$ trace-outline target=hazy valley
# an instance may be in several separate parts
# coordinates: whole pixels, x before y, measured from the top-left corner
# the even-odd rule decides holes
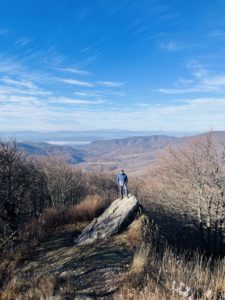
[[[187,143],[204,135],[204,134],[181,137],[162,135],[138,136],[129,137],[118,139],[114,139],[94,141],[84,145],[74,145],[72,142],[65,145],[52,144],[41,142],[19,142],[18,144],[21,149],[30,155],[47,157],[50,156],[57,156],[69,163],[81,168],[85,171],[104,171],[108,172],[113,171],[117,171],[122,168],[134,174],[145,172],[148,168],[162,152],[166,148]],[[225,132],[221,131],[222,132],[212,132],[214,139],[218,146],[225,144]]]

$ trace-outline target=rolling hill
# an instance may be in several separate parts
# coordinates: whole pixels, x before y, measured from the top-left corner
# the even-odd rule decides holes
[[[56,145],[45,143],[19,143],[19,147],[30,155],[47,156],[51,156],[51,155],[63,157],[68,163],[81,167],[84,171],[117,171],[122,168],[123,168],[130,172],[137,173],[141,173],[150,165],[154,162],[157,157],[166,147],[178,145],[195,139],[206,134],[206,133],[197,136],[177,137],[162,135],[140,136],[131,137],[119,139],[102,140],[93,142],[89,144],[77,146],[73,145]],[[225,145],[225,131],[218,131],[212,133],[215,141],[217,145]]]
[[[25,152],[30,155],[41,156],[45,157],[52,156],[56,156],[61,157],[67,162],[71,164],[76,164],[84,161],[85,159],[85,151],[75,149],[70,146],[64,145],[64,146],[48,144],[49,143],[40,143],[30,142],[32,143],[26,142],[28,143],[18,143],[18,147]]]

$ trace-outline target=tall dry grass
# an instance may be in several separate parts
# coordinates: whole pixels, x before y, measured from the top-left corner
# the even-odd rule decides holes
[[[28,283],[26,279],[19,278],[15,276],[13,279],[6,287],[2,292],[0,290],[0,299],[3,300],[58,300],[62,300],[62,298],[60,297],[54,296],[54,293],[55,279],[52,275],[46,274],[44,276],[40,274],[39,275],[37,274],[33,279],[32,281]],[[24,289],[24,286],[26,286],[26,289]]]
[[[99,195],[88,195],[83,201],[76,205],[71,206],[68,210],[67,213],[67,217],[72,223],[74,220],[79,221],[89,221],[103,213],[103,212],[109,204]]]
[[[167,248],[162,257],[152,250],[149,262],[145,266],[146,272],[142,279],[142,283],[138,286],[134,285],[132,281],[125,283],[121,291],[113,296],[114,300],[126,300],[130,299],[141,300],[173,300],[184,299],[192,300],[196,299],[203,300],[220,300],[225,299],[225,259],[217,260],[207,259],[197,253],[191,256],[186,254],[176,256],[172,250]],[[134,256],[135,263],[141,265],[146,259],[141,251]]]
[[[38,219],[33,220],[30,224],[26,225],[24,230],[23,239],[26,241],[31,241],[35,244],[46,239],[48,235],[53,233],[57,229],[66,225],[73,224],[80,229],[79,223],[83,223],[87,222],[100,215],[104,211],[108,204],[101,196],[97,195],[89,195],[82,201],[78,204],[73,205],[68,207],[62,207],[54,208],[52,207],[47,209],[40,215]]]
[[[49,236],[54,234],[55,231],[60,230],[72,229],[78,233],[84,228],[86,224],[94,218],[99,216],[107,206],[108,202],[98,195],[89,195],[81,203],[67,207],[68,208],[63,207],[55,208],[52,207],[47,209],[40,215],[38,219],[34,219],[31,223],[25,226],[21,237],[21,241],[19,245],[1,256],[0,263],[0,289],[5,286],[4,298],[0,291],[0,299],[15,299],[16,291],[13,290],[13,281],[11,281],[13,270],[15,270],[23,259],[28,256],[39,243],[46,240]],[[36,282],[29,292],[32,296],[27,295],[22,299],[51,299],[38,297],[38,293],[43,295],[43,290],[48,288],[46,285],[41,288],[38,280],[39,287],[35,288]],[[9,282],[11,286],[7,287],[7,282]],[[33,295],[37,292],[36,296]],[[18,284],[14,285],[18,287]],[[14,298],[10,295],[14,295]]]

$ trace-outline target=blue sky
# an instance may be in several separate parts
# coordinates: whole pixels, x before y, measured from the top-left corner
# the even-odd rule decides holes
[[[62,130],[72,130],[118,129],[139,130],[188,131],[225,130],[225,1],[219,0],[182,0],[81,0],[0,0],[0,130],[35,130],[39,131]]]

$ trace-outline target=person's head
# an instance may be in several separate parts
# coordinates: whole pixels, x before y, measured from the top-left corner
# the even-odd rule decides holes
[[[121,170],[121,174],[124,174],[124,170]]]

